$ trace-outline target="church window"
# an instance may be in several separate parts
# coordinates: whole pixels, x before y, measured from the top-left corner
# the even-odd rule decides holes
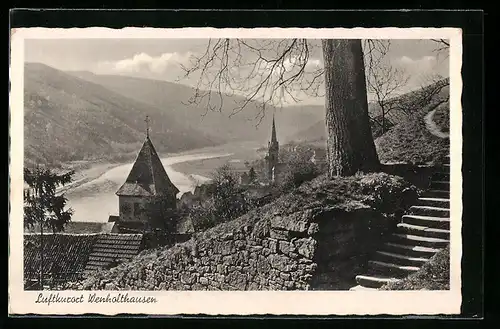
[[[129,203],[123,203],[122,206],[122,210],[123,214],[128,215],[131,213],[131,207]]]
[[[138,202],[134,203],[134,216],[137,216],[141,214],[141,209],[142,211],[140,203],[136,203]]]

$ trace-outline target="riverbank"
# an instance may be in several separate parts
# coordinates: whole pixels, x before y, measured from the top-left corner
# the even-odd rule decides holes
[[[231,154],[229,156],[208,158],[209,159],[193,159],[193,160],[176,163],[170,165],[174,170],[188,175],[197,175],[210,178],[215,171],[223,165],[228,164],[236,171],[245,171],[249,170],[248,164],[264,156],[259,150],[260,145],[257,143],[250,142],[246,143],[240,143],[228,144],[196,150],[196,152],[208,153],[226,152]],[[195,153],[193,152],[185,152],[185,155]]]
[[[74,170],[73,181],[69,184],[62,187],[57,190],[60,193],[68,192],[84,184],[92,181],[98,178],[108,171],[117,166],[122,165],[119,163],[112,163],[92,162],[88,162],[83,166],[76,166],[66,165],[66,170]]]

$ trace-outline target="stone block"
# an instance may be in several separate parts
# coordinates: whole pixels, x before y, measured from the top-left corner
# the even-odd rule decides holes
[[[271,266],[272,267],[278,270],[283,271],[286,269],[286,266],[288,262],[288,258],[282,255],[276,254],[271,254],[268,258],[269,262]]]
[[[312,259],[316,250],[317,242],[311,237],[307,238],[304,238],[294,241],[294,243],[297,249],[299,254],[307,258]]]
[[[308,232],[307,230],[308,235],[312,235],[317,233],[318,231],[319,233],[319,227],[318,223],[313,223],[315,222],[309,224]]]
[[[279,249],[282,253],[287,254],[295,247],[289,243],[291,242],[285,241],[279,241]]]
[[[227,265],[231,265],[235,264],[235,256],[233,255],[226,255],[228,256],[224,256],[222,259],[223,264]]]
[[[259,284],[255,282],[250,282],[247,287],[247,290],[259,290]]]
[[[271,265],[267,258],[261,258],[257,259],[255,264],[256,270],[259,273],[264,274],[268,273],[271,268]]]
[[[230,273],[229,273],[227,277],[228,279],[228,283],[237,290],[245,290],[247,282],[247,278],[246,275],[238,271],[234,271]]]
[[[278,247],[278,240],[272,239],[267,240],[269,241],[269,248],[272,254],[273,253],[277,253]]]
[[[285,230],[277,229],[271,229],[270,232],[270,237],[274,239],[281,240],[288,240],[290,236],[289,235],[289,231]]]
[[[289,278],[291,277],[289,273],[287,273],[281,272],[280,274],[280,278],[286,281],[291,279]]]
[[[183,272],[182,274],[181,272],[180,278],[181,282],[185,284],[193,284],[196,280],[196,278],[194,274],[189,272]]]

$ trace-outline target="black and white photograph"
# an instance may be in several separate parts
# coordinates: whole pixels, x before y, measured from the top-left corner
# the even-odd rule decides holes
[[[105,299],[160,299],[164,291],[213,292],[345,292],[346,304],[351,296],[376,298],[378,293],[411,292],[460,292],[461,158],[460,33],[453,29],[422,29],[421,36],[398,29],[385,35],[365,29],[366,36],[322,32],[290,33],[247,34],[214,29],[201,33],[186,32],[154,33],[137,28],[132,38],[122,30],[95,32],[48,29],[25,35],[19,43],[22,62],[10,71],[19,78],[17,115],[12,114],[11,135],[17,134],[20,147],[11,157],[19,178],[17,199],[23,207],[10,215],[10,238],[18,267],[10,274],[19,281],[19,293],[31,293],[37,304],[60,303],[67,297],[93,304],[105,303]]]

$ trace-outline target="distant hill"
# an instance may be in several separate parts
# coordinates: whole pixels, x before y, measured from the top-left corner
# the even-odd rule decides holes
[[[322,106],[318,107],[304,105],[290,106],[279,109],[269,106],[264,117],[260,123],[256,119],[260,110],[259,103],[255,102],[251,103],[240,112],[230,117],[231,113],[236,106],[235,101],[241,101],[245,98],[232,95],[223,95],[222,112],[207,112],[206,102],[201,104],[188,104],[189,99],[194,95],[194,89],[186,85],[164,81],[116,75],[98,75],[85,71],[67,72],[67,73],[97,84],[125,96],[150,105],[168,112],[177,120],[182,123],[210,135],[228,141],[253,141],[266,142],[270,136],[270,128],[273,111],[276,117],[278,138],[281,142],[324,117],[324,111]],[[215,94],[211,102],[218,102],[220,96]]]
[[[42,64],[26,63],[25,68],[24,108],[25,158],[26,163],[59,163],[74,160],[81,160],[102,158],[107,159],[117,159],[130,153],[135,154],[143,141],[145,134],[145,116],[149,115],[151,119],[151,137],[159,152],[172,152],[224,143],[223,139],[195,129],[167,111],[119,94],[96,84],[65,73]]]
[[[433,95],[433,99],[447,97],[449,96],[449,86],[440,87],[449,83],[449,79],[444,79],[418,90],[413,91],[398,97],[393,100],[401,103],[404,110],[398,109],[397,108],[388,113],[388,118],[393,125],[396,125],[407,120],[412,111],[417,111],[421,108],[425,107],[432,99],[428,99],[423,96],[431,93],[429,92],[439,89],[439,92]],[[305,142],[312,142],[326,140],[326,130],[324,118],[321,119],[307,128],[290,137],[291,140]],[[369,103],[369,109],[370,117],[373,118],[379,117],[381,113],[380,108],[377,103]],[[372,129],[376,128],[376,124],[372,124]],[[376,134],[374,137],[378,137]]]

